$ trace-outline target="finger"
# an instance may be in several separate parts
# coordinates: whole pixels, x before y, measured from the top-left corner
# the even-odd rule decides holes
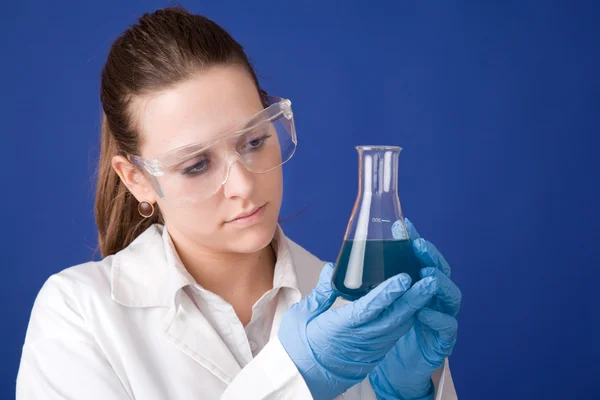
[[[309,311],[316,312],[318,313],[331,307],[337,297],[331,286],[331,281],[334,268],[332,263],[327,263],[323,268],[321,272],[319,281],[315,289],[309,294],[305,300]]]
[[[416,316],[419,322],[437,332],[442,343],[446,347],[450,347],[454,345],[456,341],[458,328],[458,323],[456,319],[449,315],[429,309],[425,308],[418,312]]]
[[[365,324],[355,329],[357,336],[369,341],[374,340],[386,340],[390,337],[393,337],[396,341],[412,328],[417,320],[415,312],[398,324],[390,324],[387,326],[383,326],[379,324]]]
[[[393,304],[384,311],[381,314],[377,321],[373,323],[375,329],[379,330],[380,334],[388,334],[395,331],[399,327],[406,323],[418,311],[425,307],[433,298],[438,289],[437,277],[430,276],[418,281],[402,296]]]
[[[462,300],[462,294],[460,290],[453,281],[439,270],[433,267],[421,269],[420,274],[423,279],[426,279],[432,277],[436,279],[437,285],[434,296],[437,300],[438,308],[437,306],[438,311],[448,314],[454,317],[458,314]]]
[[[415,240],[421,238],[415,227],[411,221],[407,218],[404,218],[405,222],[409,235],[410,239],[414,241]]]
[[[353,327],[361,325],[375,319],[407,291],[411,284],[411,279],[409,275],[405,273],[401,273],[388,279],[369,292],[368,294],[353,302],[338,308],[340,315],[347,316],[350,326]]]
[[[420,238],[413,241],[413,246],[415,254],[421,263],[426,267],[434,267],[443,272],[446,276],[451,277],[451,267],[433,243],[427,241],[424,239]]]

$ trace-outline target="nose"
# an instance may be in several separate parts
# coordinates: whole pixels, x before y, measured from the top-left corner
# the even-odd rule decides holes
[[[254,188],[255,182],[255,177],[253,173],[247,170],[245,166],[237,159],[231,159],[228,164],[226,177],[223,182],[223,192],[226,197],[230,198],[234,197],[249,198]]]

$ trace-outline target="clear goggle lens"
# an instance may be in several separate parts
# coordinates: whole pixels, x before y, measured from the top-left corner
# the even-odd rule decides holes
[[[167,201],[182,206],[203,201],[214,195],[227,180],[232,164],[238,160],[248,171],[255,173],[264,173],[279,167],[290,159],[295,151],[297,142],[290,100],[268,97],[267,107],[248,120],[242,129],[235,129],[209,144],[192,144],[149,160],[138,156],[129,157],[135,166],[146,171],[158,195]]]

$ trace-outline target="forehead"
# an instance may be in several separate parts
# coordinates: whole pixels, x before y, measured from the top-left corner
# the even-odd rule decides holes
[[[239,125],[263,108],[256,87],[250,75],[244,68],[235,66],[211,68],[196,75],[191,78],[163,91],[142,97],[135,101],[132,108],[133,116],[137,123],[138,131],[141,136],[141,155],[148,158],[193,143],[208,141]]]

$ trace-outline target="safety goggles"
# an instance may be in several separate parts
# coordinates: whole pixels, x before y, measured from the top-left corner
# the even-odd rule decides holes
[[[233,163],[238,161],[249,171],[255,173],[263,173],[273,170],[291,159],[296,149],[297,141],[290,100],[277,97],[266,96],[266,108],[254,115],[241,125],[219,136],[211,142],[200,142],[187,145],[153,157],[149,159],[134,155],[129,155],[130,162],[139,169],[146,172],[157,194],[163,199],[177,206],[184,206],[204,201],[214,195],[227,180]]]

